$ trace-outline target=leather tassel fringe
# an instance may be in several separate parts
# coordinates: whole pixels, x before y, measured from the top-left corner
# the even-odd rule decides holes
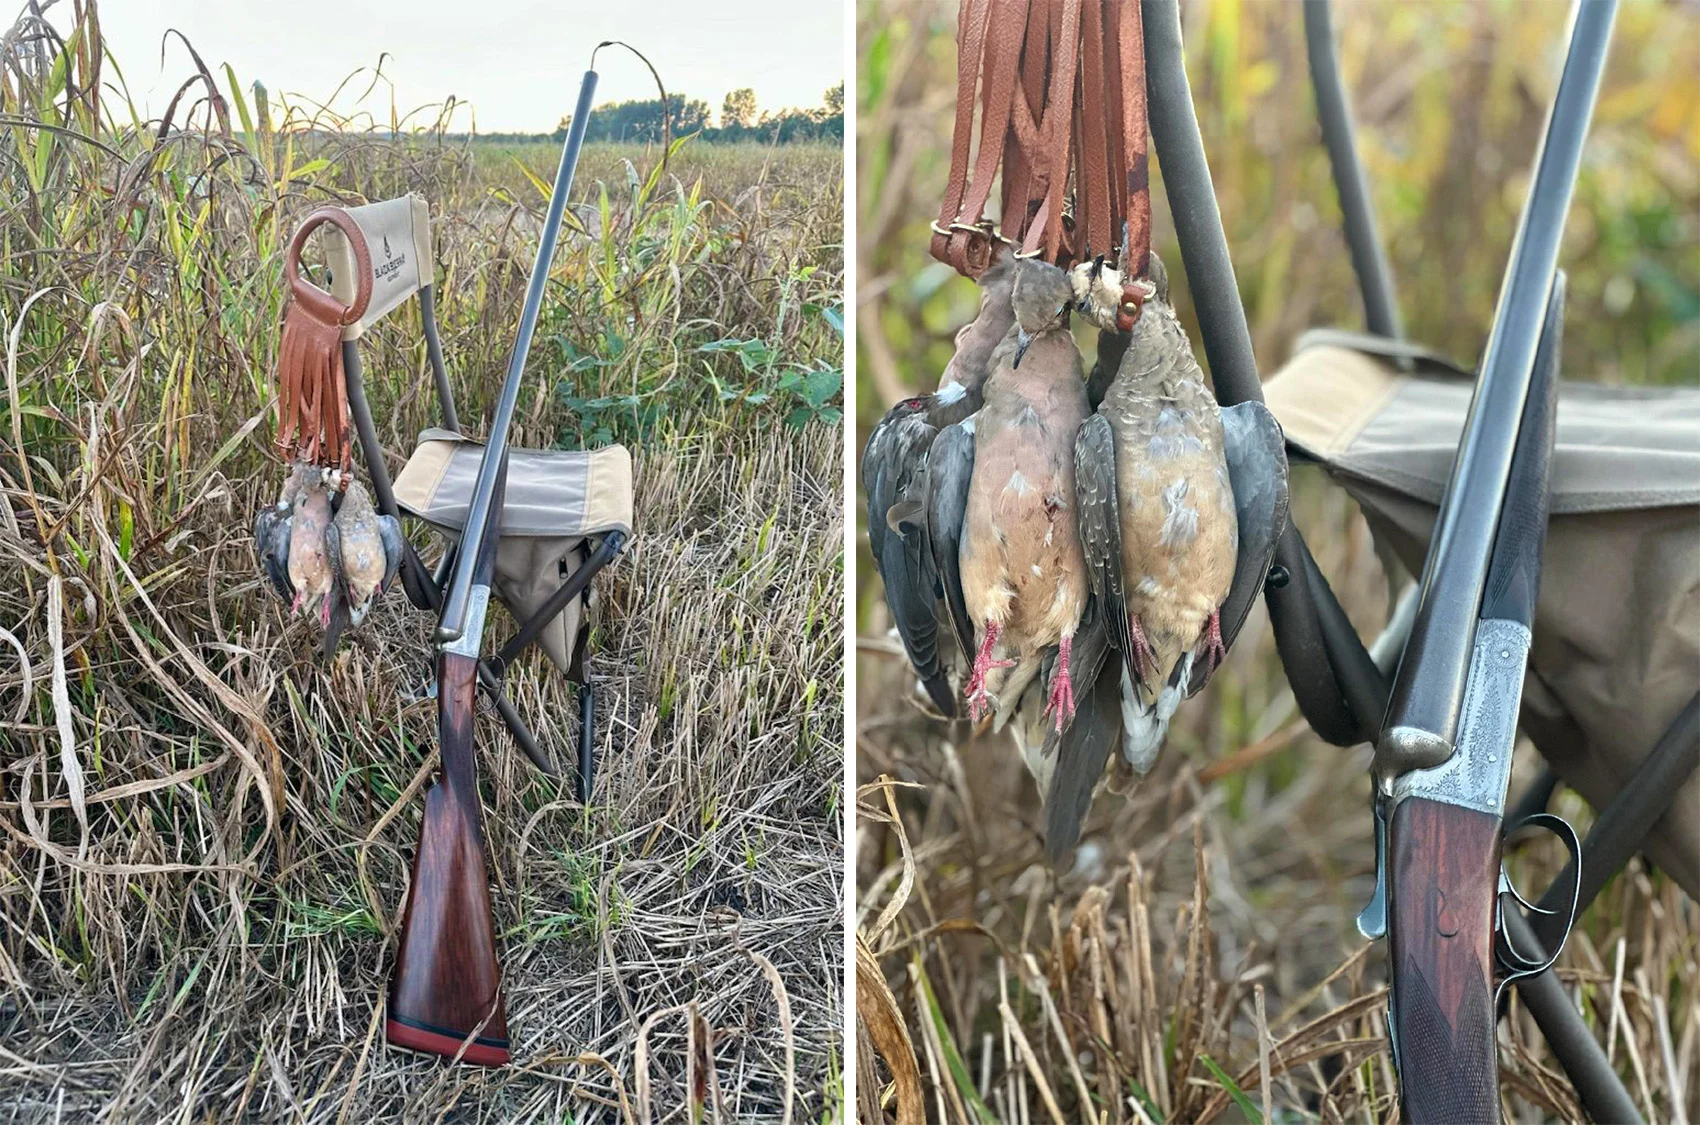
[[[303,460],[314,464],[337,465],[346,470],[350,467],[352,450],[349,440],[349,417],[341,347],[343,327],[339,324],[324,322],[313,315],[300,301],[292,301],[286,310],[280,340],[277,376],[279,392],[277,446],[286,461]]]

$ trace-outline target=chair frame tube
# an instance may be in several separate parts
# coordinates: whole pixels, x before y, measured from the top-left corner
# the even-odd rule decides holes
[[[1342,214],[1345,237],[1364,306],[1367,331],[1393,339],[1404,338],[1392,275],[1378,232],[1366,176],[1358,156],[1353,123],[1337,57],[1328,0],[1305,0],[1303,12],[1308,65],[1321,130]]]
[[[419,291],[419,298],[428,358],[432,370],[438,393],[444,428],[455,433],[461,432],[452,388],[450,384],[443,357],[438,323],[435,310],[434,284],[428,284]]]

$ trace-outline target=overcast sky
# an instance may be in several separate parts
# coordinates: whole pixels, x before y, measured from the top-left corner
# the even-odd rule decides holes
[[[102,27],[134,96],[156,116],[192,69],[186,51],[173,38],[161,71],[160,43],[168,28],[182,30],[223,84],[222,63],[231,63],[245,89],[258,79],[271,91],[298,93],[322,102],[356,68],[374,66],[386,51],[385,74],[393,81],[395,105],[405,110],[452,95],[471,104],[479,131],[549,131],[571,107],[592,48],[603,39],[625,39],[650,57],[670,92],[706,99],[717,118],[726,91],[751,86],[762,108],[820,105],[824,91],[844,80],[844,12],[837,0],[398,0],[123,0],[99,7]],[[611,50],[598,57],[598,103],[656,96],[652,78],[628,52]],[[391,92],[380,87],[364,103],[384,124],[388,120]],[[56,24],[69,23],[69,3],[49,10]],[[456,124],[467,129],[473,120],[462,115]],[[351,93],[337,107],[347,109]]]

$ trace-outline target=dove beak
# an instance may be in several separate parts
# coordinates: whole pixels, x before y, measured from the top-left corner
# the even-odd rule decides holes
[[[1033,338],[1031,334],[1022,329],[1017,328],[1017,346],[1012,363],[1012,368],[1018,368],[1031,343]]]

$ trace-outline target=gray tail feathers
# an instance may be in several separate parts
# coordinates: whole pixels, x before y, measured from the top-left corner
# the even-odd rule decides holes
[[[920,678],[922,685],[927,695],[940,714],[947,718],[954,717],[956,712],[955,694],[946,675],[942,672]]]
[[[1194,655],[1189,651],[1175,665],[1168,680],[1154,700],[1146,702],[1124,667],[1121,674],[1121,710],[1125,733],[1122,753],[1136,773],[1142,776],[1150,771],[1163,744],[1171,717],[1185,697]]]
[[[1081,826],[1098,782],[1103,778],[1106,764],[1122,732],[1120,661],[1105,662],[1060,740],[1046,803],[1046,852],[1052,866],[1057,869],[1079,838]]]
[[[335,586],[325,596],[331,600],[331,613],[322,641],[322,654],[327,660],[334,655],[339,647],[341,635],[351,623],[351,615],[349,605],[341,588]]]

